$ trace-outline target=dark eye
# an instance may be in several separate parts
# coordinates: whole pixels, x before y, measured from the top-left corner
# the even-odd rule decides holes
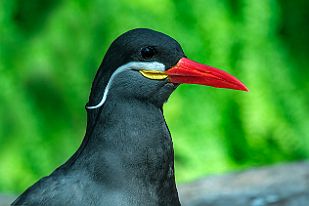
[[[141,54],[144,59],[148,59],[153,57],[156,53],[156,52],[155,48],[154,48],[150,46],[142,48],[141,53]]]

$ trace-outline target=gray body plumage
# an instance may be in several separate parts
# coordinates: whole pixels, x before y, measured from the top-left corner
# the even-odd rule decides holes
[[[174,179],[173,150],[171,138],[162,114],[162,110],[155,105],[145,105],[144,103],[132,101],[119,102],[111,105],[107,103],[103,110],[104,116],[100,117],[92,133],[88,143],[81,152],[78,159],[73,163],[69,162],[58,169],[49,176],[42,179],[22,195],[16,203],[20,202],[30,205],[81,205],[82,202],[85,205],[175,205],[174,202],[178,200]],[[170,202],[166,202],[165,198],[160,199],[167,196]]]

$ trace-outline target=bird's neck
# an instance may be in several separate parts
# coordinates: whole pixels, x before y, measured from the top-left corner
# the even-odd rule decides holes
[[[83,144],[77,153],[79,153],[72,166],[86,168],[89,173],[98,183],[106,186],[117,187],[121,188],[126,187],[132,191],[136,190],[136,195],[148,195],[143,193],[148,193],[154,195],[153,199],[169,195],[172,202],[179,202],[175,183],[174,170],[174,156],[172,140],[163,116],[161,107],[153,104],[134,99],[128,100],[107,101],[98,115],[93,126],[88,128]]]

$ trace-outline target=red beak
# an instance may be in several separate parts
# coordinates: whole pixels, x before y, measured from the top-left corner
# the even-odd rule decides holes
[[[248,91],[247,87],[240,81],[236,78],[226,72],[216,68],[198,63],[186,58],[181,58],[175,66],[167,70],[166,73],[171,83],[179,83],[198,84],[210,86],[220,88],[225,88],[237,90]]]

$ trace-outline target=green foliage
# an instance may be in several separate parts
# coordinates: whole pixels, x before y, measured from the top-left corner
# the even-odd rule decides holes
[[[53,169],[65,161],[78,147],[84,134],[86,117],[84,107],[87,101],[93,77],[108,46],[116,36],[130,29],[138,27],[147,27],[167,33],[179,41],[190,58],[205,63],[227,70],[243,81],[251,89],[249,93],[190,85],[183,85],[173,94],[165,108],[165,115],[172,134],[175,148],[176,176],[178,181],[187,181],[206,174],[223,172],[242,168],[288,161],[304,159],[309,157],[309,98],[307,77],[309,40],[307,21],[309,2],[304,0],[287,1],[265,0],[258,1],[250,0],[192,0],[151,0],[147,1],[137,0],[75,1],[1,0],[0,5],[0,172],[0,191],[19,192],[42,176],[48,175]]]

